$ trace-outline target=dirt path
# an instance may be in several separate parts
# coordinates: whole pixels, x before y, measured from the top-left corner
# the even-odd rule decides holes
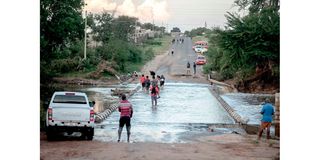
[[[173,159],[178,160],[210,160],[219,159],[232,160],[241,159],[245,160],[256,159],[279,159],[279,142],[273,140],[268,142],[262,141],[258,143],[254,143],[255,136],[243,136],[235,134],[225,134],[223,135],[209,136],[198,138],[196,142],[192,143],[184,144],[146,143],[121,143],[111,142],[107,143],[95,141],[65,141],[47,142],[44,135],[40,136],[42,137],[40,145],[41,149],[41,159],[48,160],[74,159],[89,160],[99,159],[118,160],[135,160],[139,159],[154,160],[161,160],[165,159],[169,160]]]
[[[275,140],[267,141],[263,140],[258,143],[255,143],[256,135],[223,134],[219,135],[214,134],[196,138],[193,143],[135,143],[124,143],[92,141],[66,140],[61,141],[47,142],[45,133],[41,133],[40,146],[40,158],[46,160],[76,159],[87,160],[98,159],[119,160],[140,160],[138,159],[152,160],[156,159],[163,160],[163,159],[170,160],[205,160],[224,159],[229,160],[272,159],[279,159],[280,149],[279,141]],[[191,39],[186,39],[183,44],[174,45],[175,51],[174,55],[169,55],[166,53],[159,55],[153,60],[144,66],[141,72],[149,76],[149,70],[154,70],[159,75],[163,74],[166,78],[166,81],[176,82],[199,83],[209,83],[201,72],[203,67],[197,65],[197,73],[195,77],[191,76],[185,76],[187,61],[192,62],[195,60],[196,55],[191,48],[192,44]],[[193,68],[191,66],[191,72],[193,72]]]

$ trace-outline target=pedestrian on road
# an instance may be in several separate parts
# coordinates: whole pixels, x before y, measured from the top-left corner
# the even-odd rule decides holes
[[[196,74],[196,63],[194,61],[193,63],[194,75]]]
[[[191,73],[190,68],[190,64],[188,60],[187,65],[187,74],[186,75],[192,74]]]
[[[125,94],[122,94],[121,99],[122,99],[119,104],[118,109],[118,110],[120,113],[119,127],[118,132],[118,142],[120,142],[122,130],[124,126],[125,125],[126,125],[127,135],[127,141],[129,144],[130,137],[130,133],[131,125],[130,121],[132,117],[133,113],[132,105],[127,99]]]
[[[145,87],[145,78],[143,73],[142,76],[140,78],[140,82],[142,86],[142,91]]]
[[[161,74],[160,81],[160,88],[163,88],[164,86],[165,81],[165,77],[162,75]]]
[[[146,76],[145,83],[145,89],[148,94],[149,90],[151,84],[151,80],[150,82],[149,76]]]
[[[154,85],[153,85],[150,87],[151,95],[152,106],[157,106],[157,99],[160,98],[159,91],[159,90],[158,86]]]
[[[258,140],[260,140],[263,132],[266,127],[267,129],[267,139],[270,139],[270,130],[272,119],[273,114],[274,116],[274,108],[272,104],[270,103],[270,99],[268,98],[266,98],[265,103],[263,105],[261,112],[260,112],[263,116],[262,118],[260,127],[258,135]]]
[[[171,52],[172,56],[174,53],[174,49],[172,47]]]

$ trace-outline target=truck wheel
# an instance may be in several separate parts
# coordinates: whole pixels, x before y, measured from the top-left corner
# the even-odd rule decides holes
[[[83,140],[85,140],[87,135],[87,132],[86,131],[82,131],[81,134],[80,138]]]
[[[55,137],[54,132],[51,128],[47,128],[47,132],[46,133],[48,142],[49,141],[55,140],[53,139],[55,138],[54,135]]]
[[[87,138],[88,140],[92,140],[94,135],[94,129],[92,128],[93,129],[89,129],[87,134]]]

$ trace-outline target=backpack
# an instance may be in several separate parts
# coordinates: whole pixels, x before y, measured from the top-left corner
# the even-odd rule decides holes
[[[156,94],[156,88],[153,86],[151,90],[151,94]]]

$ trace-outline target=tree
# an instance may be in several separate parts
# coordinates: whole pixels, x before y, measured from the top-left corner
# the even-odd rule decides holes
[[[113,27],[114,37],[121,40],[126,41],[128,41],[129,35],[133,33],[135,29],[135,25],[138,19],[134,17],[124,16],[119,16],[118,18],[114,19],[113,23],[114,23]]]
[[[64,47],[74,40],[83,38],[84,28],[84,23],[83,19],[81,15],[84,4],[83,0],[40,0],[40,27],[41,25],[40,34],[40,57],[42,61],[46,61],[55,56],[52,55],[58,53],[56,51]]]
[[[172,27],[174,28],[170,31],[173,32],[181,32],[179,28],[177,27]]]
[[[267,75],[269,82],[273,80],[278,81],[279,79],[280,36],[280,16],[276,6],[272,5],[264,5],[268,2],[267,4],[276,4],[276,1],[260,1],[252,0],[249,6],[250,11],[248,15],[241,17],[239,15],[228,13],[227,18],[227,25],[224,30],[218,28],[214,29],[214,35],[210,38],[210,42],[213,46],[209,48],[208,56],[209,66],[207,69],[212,69],[220,71],[224,76],[226,78],[236,77],[245,80],[256,73],[256,69],[262,69]]]
[[[235,5],[236,3],[237,7],[238,5],[240,10],[244,10],[248,8],[248,9],[250,13],[257,13],[261,11],[262,9],[267,8],[272,8],[277,11],[280,9],[280,0],[235,0]]]
[[[105,12],[101,14],[89,14],[88,17],[88,25],[92,30],[93,40],[104,43],[108,43],[111,38],[112,34],[112,24],[113,18],[110,13]]]
[[[154,26],[155,27],[152,23],[144,23],[142,26],[143,29],[147,29],[154,30]]]
[[[202,34],[211,32],[211,30],[204,27],[198,27],[200,28],[193,29],[189,32],[185,32],[189,35],[188,36],[192,37],[204,35]]]

